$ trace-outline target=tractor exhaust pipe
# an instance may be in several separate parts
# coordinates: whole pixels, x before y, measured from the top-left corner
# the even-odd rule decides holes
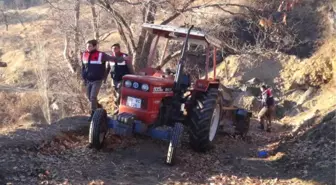
[[[178,92],[179,92],[181,88],[180,86],[181,78],[183,73],[185,60],[186,56],[186,54],[185,54],[187,49],[190,33],[194,26],[192,25],[188,30],[183,47],[182,49],[181,56],[177,69],[176,74],[174,81],[174,87],[173,91],[177,93]]]

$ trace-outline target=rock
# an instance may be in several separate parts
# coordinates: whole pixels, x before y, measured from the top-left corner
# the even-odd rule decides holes
[[[0,67],[7,67],[7,63],[3,62],[0,62]]]
[[[27,55],[31,53],[31,49],[30,48],[26,48],[24,51],[25,55]]]
[[[285,89],[287,90],[298,89],[304,89],[304,90],[308,89],[308,85],[307,82],[309,78],[309,76],[305,74],[301,74],[303,73],[300,71],[295,72],[292,76],[291,75],[292,80],[289,80],[288,84],[287,84]]]
[[[299,132],[301,128],[305,128],[310,127],[313,123],[314,125],[315,119],[316,121],[317,116],[316,114],[312,114],[310,115],[309,115],[306,117],[298,124],[297,125],[297,126],[291,131],[296,134],[297,133]]]
[[[289,110],[284,110],[286,111],[286,115],[290,116],[294,116],[300,113],[301,111],[297,108],[296,108]]]
[[[280,105],[276,105],[275,110],[275,112],[276,118],[281,119],[285,116],[286,108],[284,106]]]
[[[258,97],[259,96],[261,92],[260,93],[260,88],[252,87],[251,86],[248,90],[249,93],[256,97]]]
[[[301,105],[306,101],[311,98],[314,92],[315,92],[315,88],[311,87],[310,86],[301,97],[297,104],[300,105]]]
[[[248,80],[246,83],[250,85],[257,85],[261,84],[262,81],[260,79],[256,78],[251,78],[253,79]]]
[[[288,100],[284,100],[283,105],[283,106],[285,110],[289,110],[296,106],[298,104],[296,102]]]
[[[225,87],[231,91],[232,92],[241,92],[241,88],[239,86],[235,85],[226,85]]]
[[[261,102],[255,97],[250,95],[250,94],[246,92],[243,92],[239,93],[235,93],[235,98],[233,102],[233,105],[239,107],[244,108],[251,111],[259,111],[259,110],[261,106]]]
[[[56,102],[55,102],[50,105],[52,106],[50,106],[52,110],[59,110],[59,107]]]

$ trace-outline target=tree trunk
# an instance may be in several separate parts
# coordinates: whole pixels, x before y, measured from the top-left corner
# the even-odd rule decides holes
[[[65,59],[68,63],[70,70],[72,73],[76,73],[77,78],[80,79],[81,74],[80,67],[81,69],[81,64],[79,60],[79,53],[80,55],[79,46],[79,42],[80,37],[79,28],[80,5],[80,0],[76,0],[75,3],[74,11],[75,15],[74,32],[74,51],[70,51],[69,46],[70,38],[69,33],[66,33],[65,38],[64,52],[63,54]]]
[[[138,41],[137,48],[134,54],[133,60],[135,71],[137,71],[147,66],[148,59],[148,55],[149,55],[152,42],[154,38],[154,35],[147,33],[147,31],[146,30],[142,28],[141,31]],[[155,15],[157,10],[157,8],[156,4],[151,1],[147,5],[145,20],[146,23],[154,23],[155,19]]]
[[[92,19],[92,23],[94,35],[94,38],[97,40],[99,40],[99,30],[98,26],[97,15],[95,7],[95,0],[90,0],[91,7]]]
[[[75,9],[75,29],[74,27],[75,34],[74,53],[72,53],[72,57],[76,66],[75,70],[76,68],[77,77],[80,78],[81,74],[80,76],[81,61],[79,61],[80,55],[79,57],[80,51],[79,47],[80,39],[79,23],[80,15],[80,0],[76,0]]]
[[[64,49],[63,54],[64,58],[67,62],[68,63],[68,67],[71,73],[74,73],[76,69],[75,69],[76,67],[73,62],[72,59],[69,54],[69,39],[70,41],[68,34],[65,35],[64,45]]]
[[[114,20],[114,21],[117,27],[120,37],[122,41],[126,47],[128,51],[128,53],[133,53],[133,51],[127,39],[126,33],[125,32],[121,24],[115,19]]]

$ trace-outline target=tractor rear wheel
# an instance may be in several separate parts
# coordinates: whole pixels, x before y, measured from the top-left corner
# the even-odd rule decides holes
[[[89,143],[90,143],[92,147],[96,148],[97,150],[101,149],[106,135],[108,130],[107,119],[107,113],[105,109],[98,108],[94,113],[90,126],[89,139]]]
[[[220,97],[219,90],[215,88],[210,88],[207,92],[200,94],[196,99],[195,105],[190,112],[189,119],[190,119],[189,124],[189,141],[191,146],[195,151],[200,152],[205,152],[212,148],[212,143],[216,135],[220,121],[221,109],[221,101]]]

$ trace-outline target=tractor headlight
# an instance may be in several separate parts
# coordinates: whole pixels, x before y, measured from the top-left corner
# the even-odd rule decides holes
[[[138,89],[139,87],[139,83],[135,82],[133,84],[133,88]]]
[[[132,82],[130,80],[126,80],[125,83],[125,87],[131,87],[132,86]]]
[[[147,84],[142,84],[141,89],[144,91],[149,91],[149,85]]]

